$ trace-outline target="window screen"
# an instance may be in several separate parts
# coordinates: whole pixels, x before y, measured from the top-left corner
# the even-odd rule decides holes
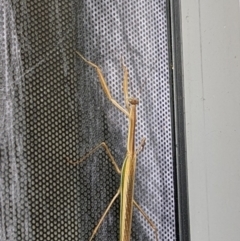
[[[1,240],[78,240],[85,241],[89,239],[94,228],[120,185],[120,177],[115,171],[103,149],[97,151],[79,165],[72,165],[66,161],[66,157],[77,160],[103,141],[107,144],[120,168],[126,154],[126,148],[128,121],[125,115],[110,103],[102,90],[95,70],[84,62],[76,55],[75,50],[79,51],[89,60],[100,66],[113,96],[123,107],[124,103],[122,87],[123,74],[121,58],[129,70],[129,96],[140,98],[137,113],[136,147],[145,136],[146,144],[144,150],[140,152],[137,158],[135,185],[135,199],[157,227],[160,240],[176,240],[171,119],[170,100],[167,17],[165,0],[151,1],[142,0],[124,1],[78,0],[45,1],[1,0],[0,5],[1,9],[0,36],[1,79],[0,86],[0,164]],[[97,233],[94,240],[119,240],[119,199],[117,199]],[[140,241],[155,240],[154,233],[149,224],[138,211],[133,209],[132,240]]]

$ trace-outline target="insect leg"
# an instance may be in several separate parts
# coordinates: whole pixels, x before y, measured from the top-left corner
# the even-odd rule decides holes
[[[136,152],[138,155],[140,151],[141,152],[143,149],[146,143],[146,138],[145,137],[143,138],[142,139],[138,147],[137,148]]]
[[[148,222],[154,231],[156,239],[156,241],[158,241],[157,227],[155,225],[147,215],[142,209],[136,202],[137,201],[133,200],[133,203],[135,206],[141,213]]]
[[[111,201],[107,208],[103,214],[97,225],[93,231],[93,232],[89,240],[90,241],[91,241],[96,234],[105,217],[110,209],[112,205],[116,199],[119,195],[120,194],[120,190],[119,188],[117,192]]]
[[[110,150],[105,142],[102,142],[78,160],[72,160],[67,157],[66,156],[67,161],[71,164],[76,165],[87,159],[87,158],[95,152],[101,147],[103,147],[110,159],[110,160],[114,167],[117,173],[120,174],[121,172],[118,166],[118,165],[115,160],[110,151]]]
[[[95,68],[98,75],[99,80],[103,90],[105,93],[107,97],[112,103],[114,105],[121,111],[127,115],[128,117],[129,115],[128,111],[121,106],[116,100],[112,98],[110,91],[105,80],[102,72],[100,68],[95,64],[89,61],[83,57],[80,53],[76,51],[76,52],[84,61],[90,65]]]
[[[123,75],[123,87],[124,97],[125,105],[128,111],[130,110],[128,100],[128,70],[126,66],[125,67],[123,59],[122,57],[122,61]]]

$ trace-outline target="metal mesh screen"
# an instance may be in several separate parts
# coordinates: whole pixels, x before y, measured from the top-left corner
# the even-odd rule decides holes
[[[107,143],[117,163],[121,166],[126,154],[127,118],[108,101],[101,88],[95,70],[76,56],[75,49],[79,50],[85,57],[100,66],[114,98],[124,106],[122,87],[123,73],[120,60],[122,56],[129,71],[129,86],[130,96],[137,96],[140,101],[137,112],[137,127],[136,144],[138,145],[142,137],[146,137],[147,141],[145,148],[138,156],[137,163],[135,189],[135,199],[157,226],[160,240],[176,240],[175,225],[173,171],[168,59],[166,7],[165,0],[155,1],[113,1],[109,0],[103,1],[88,0],[82,1],[45,1],[1,0],[0,41],[1,76],[0,89],[0,164],[1,240],[88,240],[94,228],[119,186],[120,177],[116,173],[104,151],[100,149],[85,161],[76,166],[69,164],[65,158],[78,159],[102,141]],[[119,199],[114,204],[96,235],[95,240],[119,240]],[[148,223],[138,211],[133,211],[132,240],[155,240],[153,231]]]

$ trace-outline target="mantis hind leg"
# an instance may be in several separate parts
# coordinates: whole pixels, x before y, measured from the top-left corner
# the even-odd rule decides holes
[[[119,188],[117,192],[111,201],[103,214],[94,230],[93,231],[91,236],[89,240],[89,241],[93,241],[92,240],[96,234],[103,221],[110,209],[116,199],[119,195],[120,194],[120,190]]]
[[[103,142],[101,143],[95,147],[82,157],[78,160],[71,160],[70,158],[66,157],[67,161],[71,164],[76,165],[84,161],[85,160],[100,148],[103,147],[110,159],[110,162],[113,164],[114,168],[118,174],[121,174],[121,172],[118,166],[118,165],[115,160],[111,153],[109,148],[105,142]]]
[[[158,241],[158,234],[157,230],[158,231],[156,226],[153,222],[147,215],[143,210],[136,202],[137,201],[133,200],[133,203],[135,206],[140,212],[144,217],[150,225],[153,230],[155,234],[156,241]]]

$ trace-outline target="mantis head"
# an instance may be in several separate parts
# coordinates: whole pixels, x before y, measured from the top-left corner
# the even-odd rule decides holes
[[[128,98],[128,100],[129,104],[134,105],[135,105],[139,104],[139,100],[136,98]]]

